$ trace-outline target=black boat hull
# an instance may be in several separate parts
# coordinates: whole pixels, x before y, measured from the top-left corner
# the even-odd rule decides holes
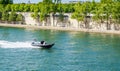
[[[51,44],[43,44],[45,45],[41,44],[32,44],[30,45],[35,46],[43,48],[50,48],[55,44],[53,43]]]

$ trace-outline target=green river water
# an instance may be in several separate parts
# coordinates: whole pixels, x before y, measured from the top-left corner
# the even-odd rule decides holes
[[[24,29],[16,28],[0,27],[0,71],[120,71],[120,35],[106,34],[93,33],[77,32],[60,31],[50,30],[40,30]],[[31,46],[31,41],[32,43],[33,39],[41,40],[45,40],[48,43],[55,43],[55,45],[50,49],[43,49],[36,47]]]

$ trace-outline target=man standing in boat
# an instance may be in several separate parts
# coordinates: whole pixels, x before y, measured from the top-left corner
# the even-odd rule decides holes
[[[45,41],[41,41],[41,44],[44,45],[46,44]]]

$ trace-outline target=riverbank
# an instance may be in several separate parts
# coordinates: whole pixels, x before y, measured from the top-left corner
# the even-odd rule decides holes
[[[59,27],[45,26],[34,26],[28,25],[14,24],[6,24],[0,23],[0,26],[6,27],[10,27],[21,28],[36,29],[45,29],[50,30],[48,29],[55,30],[68,31],[78,31],[85,32],[98,33],[103,33],[116,34],[120,34],[120,31],[108,30],[100,30],[86,29],[75,28],[63,27]]]

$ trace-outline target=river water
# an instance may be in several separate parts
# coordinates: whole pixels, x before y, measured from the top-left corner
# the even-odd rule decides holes
[[[42,30],[24,29],[16,28],[0,27],[0,71],[120,71],[120,35],[106,34],[91,33],[79,32],[58,31],[52,30]],[[50,49],[43,49],[36,47],[31,46],[32,39],[43,40],[47,41],[47,43],[53,43],[54,41],[55,45]]]

